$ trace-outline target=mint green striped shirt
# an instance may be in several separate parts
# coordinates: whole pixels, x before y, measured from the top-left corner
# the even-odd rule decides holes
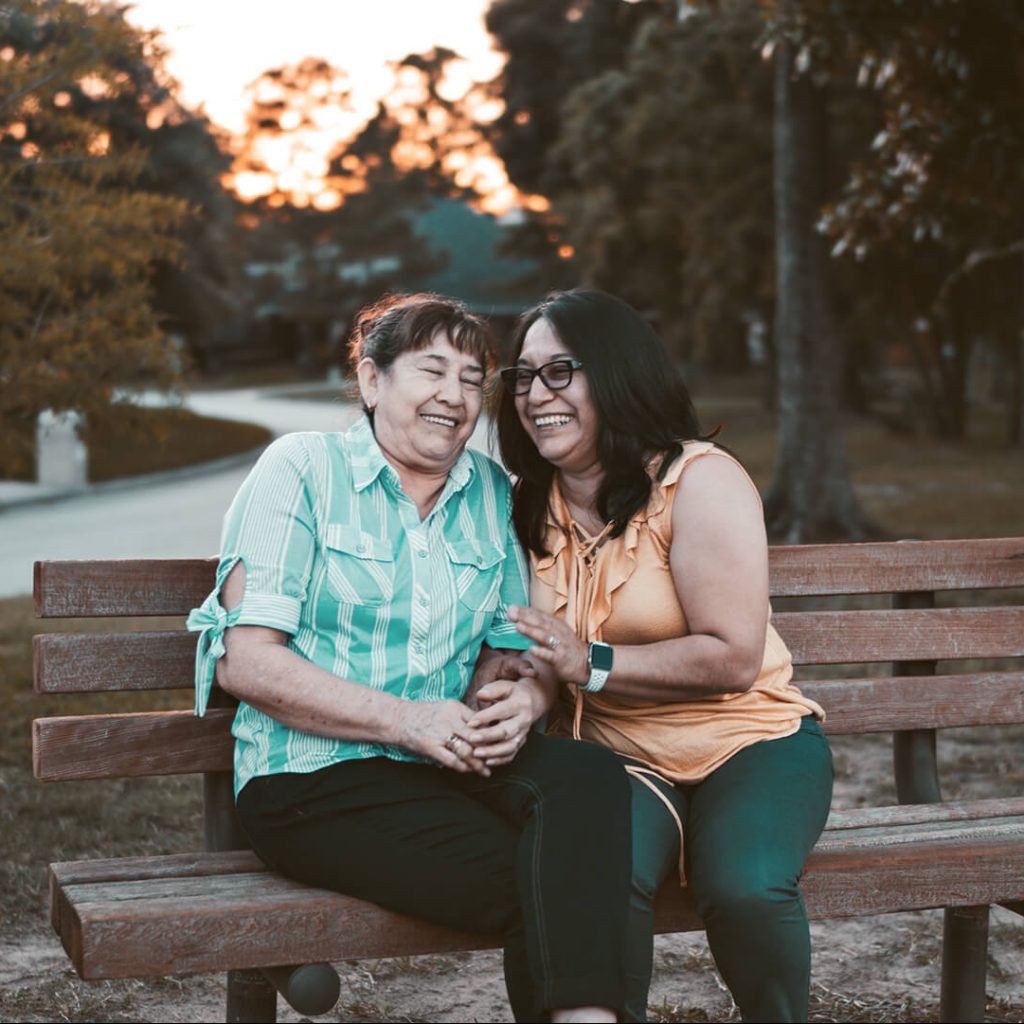
[[[204,715],[226,628],[234,624],[267,626],[289,634],[288,647],[334,675],[409,699],[432,701],[463,698],[481,646],[523,649],[530,645],[507,618],[507,605],[528,603],[527,566],[511,525],[511,492],[507,476],[495,462],[468,448],[456,463],[433,509],[422,522],[415,504],[401,490],[398,475],[382,454],[364,417],[345,433],[300,433],[284,436],[268,447],[240,489],[226,515],[215,589],[189,617],[188,628],[198,632],[195,714]],[[242,702],[234,719],[236,795],[253,776],[313,771],[339,761],[380,756],[407,761],[424,760],[402,748],[322,737],[293,730]],[[244,599],[228,613],[220,603],[219,591],[231,570],[241,560],[246,568]]]

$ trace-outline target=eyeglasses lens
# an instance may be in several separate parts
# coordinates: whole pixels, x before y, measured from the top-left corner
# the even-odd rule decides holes
[[[559,359],[548,363],[536,369],[521,367],[514,367],[503,370],[501,375],[506,384],[515,394],[520,395],[529,392],[536,376],[540,376],[542,382],[551,390],[560,390],[568,387],[572,380],[574,371],[580,365],[575,360]]]
[[[567,387],[572,380],[573,366],[569,360],[561,360],[552,362],[541,368],[541,376],[545,383],[550,389],[557,390]]]

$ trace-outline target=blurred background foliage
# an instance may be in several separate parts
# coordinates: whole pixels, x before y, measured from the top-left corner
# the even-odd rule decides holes
[[[40,409],[79,409],[98,425],[129,390],[231,380],[269,366],[314,376],[336,367],[353,312],[382,292],[435,286],[460,294],[505,331],[517,312],[552,288],[588,284],[621,294],[653,322],[698,392],[712,377],[742,379],[775,412],[779,444],[765,505],[773,535],[787,540],[868,536],[878,528],[857,507],[843,445],[843,415],[866,415],[905,435],[962,443],[983,419],[991,446],[1021,446],[1024,429],[1024,7],[1008,0],[492,0],[486,22],[506,63],[494,80],[455,85],[461,58],[441,44],[394,64],[394,85],[368,120],[355,116],[347,72],[318,57],[266,70],[250,87],[246,131],[232,138],[180,103],[157,36],[132,27],[117,6],[59,0],[6,0],[0,13],[0,467],[25,450]]]

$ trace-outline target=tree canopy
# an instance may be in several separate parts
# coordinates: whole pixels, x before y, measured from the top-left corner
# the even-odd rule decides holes
[[[0,448],[16,443],[41,409],[78,410],[95,419],[103,417],[117,388],[142,379],[167,387],[177,382],[180,367],[175,353],[168,349],[151,300],[150,274],[156,262],[178,260],[183,246],[176,233],[188,211],[186,201],[141,188],[147,167],[146,151],[121,137],[115,119],[103,116],[102,109],[116,109],[136,84],[127,70],[151,61],[146,37],[128,25],[118,11],[61,0],[14,0],[0,9],[0,283],[0,424]]]

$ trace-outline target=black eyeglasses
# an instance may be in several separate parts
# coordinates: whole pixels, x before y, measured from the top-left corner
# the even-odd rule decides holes
[[[555,391],[565,389],[571,384],[575,370],[582,368],[583,362],[574,358],[559,358],[551,361],[535,369],[524,366],[514,366],[501,369],[500,375],[507,390],[514,395],[521,395],[529,392],[535,377],[539,376],[543,384],[549,389]]]

